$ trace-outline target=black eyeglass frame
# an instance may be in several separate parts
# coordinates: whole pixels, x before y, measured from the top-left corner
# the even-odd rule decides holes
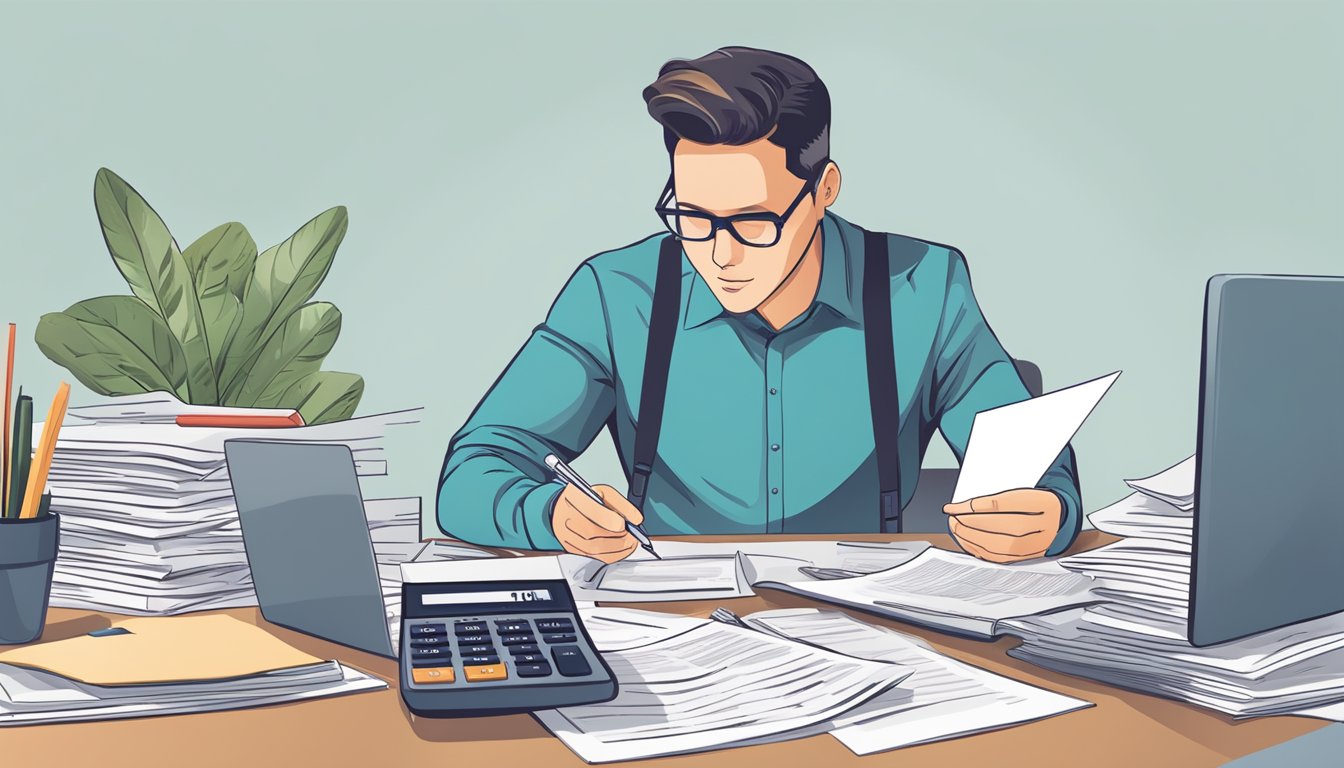
[[[674,188],[674,179],[670,176],[654,208],[667,229],[678,239],[693,242],[706,242],[714,239],[720,229],[726,228],[738,242],[749,247],[764,248],[777,244],[781,238],[784,225],[805,197],[815,192],[821,173],[818,176],[806,181],[798,194],[782,214],[766,211],[741,213],[723,217],[701,211],[664,207]],[[749,241],[740,234],[733,223],[741,221],[761,221],[774,223],[774,237],[769,243],[758,243]],[[672,217],[689,217],[708,221],[710,225],[709,235],[701,238],[687,237],[677,230],[672,221]]]

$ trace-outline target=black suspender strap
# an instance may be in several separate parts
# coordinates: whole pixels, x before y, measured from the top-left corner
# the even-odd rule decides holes
[[[866,231],[864,235],[865,258],[862,288],[866,363],[880,495],[879,531],[901,532],[899,460],[898,456],[899,408],[892,330],[890,272],[887,236],[882,233]]]
[[[680,306],[681,284],[681,242],[669,234],[661,243],[650,320],[636,430],[629,498],[632,504],[642,511],[656,455],[662,421],[669,369]]]

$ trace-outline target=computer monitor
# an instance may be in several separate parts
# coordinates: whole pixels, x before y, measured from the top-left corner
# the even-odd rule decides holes
[[[1188,636],[1192,645],[1207,646],[1344,610],[1344,484],[1344,278],[1264,275],[1217,275],[1207,282],[1201,372]]]
[[[376,563],[352,454],[346,445],[234,439],[225,441],[226,460],[238,511],[246,553],[262,614],[267,621],[338,643],[384,656],[394,656]]]

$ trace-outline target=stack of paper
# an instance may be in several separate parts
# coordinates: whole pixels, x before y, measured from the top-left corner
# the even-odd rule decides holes
[[[53,511],[61,514],[61,543],[52,586],[51,605],[136,614],[172,613],[256,604],[224,455],[224,440],[235,438],[343,443],[351,447],[360,476],[385,475],[387,469],[381,441],[388,426],[415,423],[417,409],[313,426],[269,430],[179,427],[171,422],[175,414],[197,411],[160,392],[148,395],[117,398],[105,405],[70,409],[60,432],[49,480]],[[418,539],[419,498],[369,500],[365,505],[380,561],[389,566],[414,554],[408,547]]]
[[[372,500],[365,502],[365,507],[380,583],[393,648],[399,648],[399,639],[401,612],[401,564],[412,561],[426,546],[420,541],[421,501],[418,496],[398,499]]]
[[[129,619],[93,634],[26,646],[0,653],[0,726],[190,713],[266,705],[385,688],[387,683],[333,661],[324,661],[294,649],[260,629],[227,616],[211,615],[170,619]],[[227,655],[182,651],[217,646],[229,648]]]
[[[1186,630],[1192,545],[1193,457],[1158,475],[1128,483],[1137,492],[1089,517],[1097,529],[1129,539],[1060,560],[1063,567],[1098,578],[1096,593],[1107,601],[1087,608],[1006,622],[1007,631],[1021,636],[1024,643],[1009,654],[1039,665],[1125,687],[1185,700],[1238,717],[1292,713],[1344,720],[1344,614],[1339,614],[1200,649],[1188,644]]]

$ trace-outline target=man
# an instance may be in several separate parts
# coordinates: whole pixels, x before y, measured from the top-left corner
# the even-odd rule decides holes
[[[960,461],[975,413],[1028,398],[1028,391],[976,305],[963,256],[955,249],[898,235],[868,233],[830,212],[841,188],[841,172],[829,156],[830,101],[826,87],[804,61],[774,52],[733,46],[693,60],[671,60],[643,93],[650,115],[662,125],[672,173],[656,207],[669,231],[590,258],[578,268],[538,327],[451,441],[440,480],[438,522],[447,533],[477,543],[573,552],[613,563],[638,547],[624,523],[643,523],[650,534],[876,532],[911,498],[927,440],[939,428]],[[1080,527],[1080,498],[1071,448],[1066,448],[1036,488],[1018,489],[946,507],[951,534],[967,553],[998,563],[1058,553],[1069,547]],[[611,429],[635,502],[608,486],[598,486],[600,505],[573,486],[552,482],[543,461],[550,452],[569,462],[606,426]]]

